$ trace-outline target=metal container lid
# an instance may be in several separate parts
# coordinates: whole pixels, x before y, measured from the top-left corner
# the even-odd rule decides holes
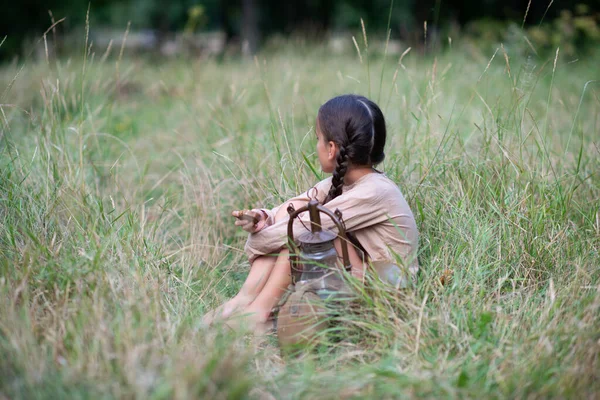
[[[325,231],[310,232],[310,231],[302,233],[298,238],[299,243],[315,244],[333,241],[337,236],[337,234],[329,230]]]

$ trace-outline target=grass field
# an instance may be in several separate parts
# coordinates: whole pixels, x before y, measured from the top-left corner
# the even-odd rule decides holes
[[[459,46],[433,57],[412,49],[401,59],[365,51],[332,56],[328,49],[291,43],[285,49],[263,53],[253,61],[237,58],[163,61],[103,55],[103,49],[69,59],[39,61],[0,68],[0,398],[352,398],[438,397],[455,398],[592,398],[600,395],[600,102],[598,86],[600,57],[591,55],[575,60],[555,54],[544,57],[507,48],[485,52]],[[301,358],[281,359],[273,339],[256,347],[250,336],[200,328],[201,315],[237,292],[249,267],[242,251],[246,236],[235,228],[229,214],[232,209],[275,205],[315,184],[314,122],[318,106],[336,94],[363,93],[379,103],[388,121],[388,142],[383,170],[398,183],[414,211],[421,234],[420,255],[422,270],[416,291],[396,294],[377,286],[364,294],[350,315],[343,316],[339,330],[344,339],[316,349]]]

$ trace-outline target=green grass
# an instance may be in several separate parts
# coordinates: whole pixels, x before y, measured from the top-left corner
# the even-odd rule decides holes
[[[231,58],[151,62],[143,58],[101,61],[100,53],[71,59],[29,62],[24,67],[4,66],[0,71],[0,277],[0,398],[349,398],[443,397],[592,398],[600,394],[600,141],[600,101],[597,78],[598,55],[577,60],[520,55],[517,49],[486,54],[465,46],[428,58],[413,50],[404,57],[402,67],[370,50],[370,59],[360,63],[356,54],[331,55],[327,49],[291,45],[259,56],[256,61]],[[203,313],[236,293],[249,266],[242,251],[245,235],[236,230],[228,213],[233,209],[275,205],[315,184],[314,121],[318,106],[335,95],[350,92],[368,95],[379,101],[388,122],[387,158],[381,168],[400,186],[414,211],[421,234],[420,255],[422,270],[415,292],[392,293],[375,284],[363,294],[350,314],[343,315],[337,329],[338,340],[298,358],[281,359],[272,341],[257,348],[248,337],[199,328]],[[439,284],[445,269],[453,273],[450,285]]]

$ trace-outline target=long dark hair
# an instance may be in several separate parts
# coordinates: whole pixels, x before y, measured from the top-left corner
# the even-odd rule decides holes
[[[384,116],[378,105],[363,96],[355,95],[343,95],[331,99],[321,106],[318,112],[317,122],[326,142],[333,141],[338,146],[339,150],[336,156],[336,167],[333,173],[331,188],[324,202],[326,203],[341,194],[345,175],[349,165],[358,166],[372,166],[381,162],[385,159],[384,149],[386,138],[386,129]]]

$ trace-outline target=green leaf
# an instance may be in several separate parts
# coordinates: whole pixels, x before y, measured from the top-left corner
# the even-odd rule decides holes
[[[316,169],[309,159],[307,157],[304,152],[302,152],[302,156],[304,160],[312,172],[319,181],[323,179],[321,175]]]

